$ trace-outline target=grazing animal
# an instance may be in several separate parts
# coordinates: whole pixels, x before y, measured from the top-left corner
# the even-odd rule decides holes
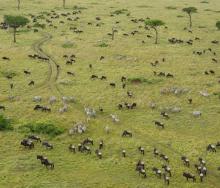
[[[5,106],[0,105],[0,110],[6,111],[4,110],[6,110]]]
[[[42,101],[42,97],[40,96],[34,96],[33,99],[34,102],[41,102]]]
[[[122,150],[122,155],[125,159],[126,155],[126,150]]]
[[[138,149],[143,156],[145,153],[145,151],[143,147],[139,146]]]
[[[161,178],[162,174],[161,170],[155,167],[152,168],[152,169],[155,174],[160,178]]]
[[[34,144],[33,141],[32,141],[28,139],[23,139],[20,144],[24,146],[26,148],[33,149],[34,148]]]
[[[190,162],[188,158],[184,156],[182,156],[181,159],[183,162],[185,166],[190,167]]]
[[[102,159],[102,154],[98,149],[94,151],[96,152],[95,153],[99,159]]]
[[[159,152],[155,147],[153,151],[155,157],[158,156],[159,156]]]
[[[169,159],[168,156],[164,155],[165,154],[160,154],[159,156],[168,163],[169,163]]]
[[[35,82],[33,80],[29,82],[28,85],[31,86],[35,85]]]
[[[212,152],[216,152],[216,146],[212,144],[209,144],[206,149],[208,151]]]
[[[93,145],[94,143],[92,139],[88,138],[86,138],[82,143],[82,145],[89,144]]]
[[[122,134],[122,137],[132,137],[132,133],[130,131],[124,130]]]
[[[161,112],[161,115],[167,119],[169,119],[170,118],[168,114],[165,112]]]
[[[170,183],[170,178],[167,176],[166,176],[165,172],[163,175],[165,184],[169,185]]]
[[[41,140],[39,136],[35,135],[30,135],[29,134],[28,139],[34,140],[38,142],[41,142]]]
[[[104,141],[102,139],[99,144],[99,150],[101,150],[104,146]]]
[[[163,130],[165,128],[164,123],[158,121],[154,121],[154,122],[157,127],[161,127]]]
[[[166,165],[162,165],[162,167],[165,171],[165,172],[169,174],[170,178],[172,176],[170,167]]]
[[[114,88],[116,87],[116,84],[114,83],[110,83],[109,85]]]
[[[68,148],[70,152],[76,153],[76,149],[74,145],[72,144],[70,144]]]
[[[26,75],[30,75],[32,73],[30,71],[24,70],[24,72]]]
[[[42,141],[42,146],[45,146],[47,150],[48,149],[53,149],[54,148],[53,145],[46,141],[44,141],[43,143]]]
[[[196,180],[196,179],[195,175],[192,174],[187,172],[183,172],[183,176],[185,177],[187,181],[190,179],[194,180],[192,181],[195,182]]]
[[[54,163],[50,161],[46,158],[41,161],[42,165],[44,165],[47,169],[50,168],[51,170],[54,169]]]

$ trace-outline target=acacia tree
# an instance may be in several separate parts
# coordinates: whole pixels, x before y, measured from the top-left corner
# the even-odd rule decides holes
[[[220,29],[220,21],[217,21],[216,24],[217,29],[218,28],[219,31]]]
[[[26,18],[22,16],[17,16],[5,15],[4,17],[4,21],[9,27],[13,28],[14,44],[16,41],[16,34],[17,28],[25,26],[28,22],[29,24],[29,20]]]
[[[145,26],[148,26],[155,30],[156,37],[155,38],[155,44],[159,43],[158,42],[158,27],[165,25],[165,23],[164,22],[160,20],[155,19],[153,20],[146,20],[145,22]]]
[[[17,9],[20,10],[20,0],[17,0]]]
[[[191,29],[192,26],[192,13],[197,13],[197,8],[193,7],[186,7],[188,8],[184,8],[181,10],[189,15],[189,25]]]

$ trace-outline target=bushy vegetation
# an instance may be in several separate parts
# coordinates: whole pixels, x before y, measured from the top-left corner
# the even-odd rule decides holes
[[[46,26],[45,24],[36,23],[32,26],[35,27],[36,27],[44,29]]]
[[[13,130],[13,128],[11,120],[8,118],[6,118],[2,115],[0,115],[0,131]]]
[[[126,9],[119,9],[121,10],[116,10],[113,12],[111,13],[114,14],[118,15],[128,13],[128,10]]]
[[[52,137],[57,136],[63,133],[64,131],[64,129],[56,126],[55,125],[51,123],[37,122],[35,123],[28,123],[24,125],[21,126],[20,129],[21,130],[25,132],[28,132],[40,134],[44,134],[48,135]]]

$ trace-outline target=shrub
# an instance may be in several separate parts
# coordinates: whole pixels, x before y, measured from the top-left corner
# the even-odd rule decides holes
[[[103,42],[97,46],[101,47],[108,47],[108,44],[104,42]]]
[[[30,132],[40,134],[46,134],[53,137],[56,136],[57,136],[63,133],[64,131],[64,129],[56,126],[51,123],[38,122],[36,123],[29,123],[24,125],[20,127],[21,130]]]
[[[119,9],[121,10],[116,10],[113,12],[112,13],[112,14],[116,14],[116,15],[128,13],[128,10],[126,9]]]
[[[74,47],[74,43],[73,43],[69,41],[65,43],[61,46],[64,48],[73,48]]]
[[[220,21],[217,21],[216,24],[217,29],[218,28],[219,31],[220,29]]]
[[[12,77],[12,78],[16,76],[17,74],[15,72],[11,71],[2,71],[1,74],[5,77]]]
[[[14,130],[13,129],[12,123],[10,119],[6,118],[2,115],[0,115],[0,131],[10,130]]]

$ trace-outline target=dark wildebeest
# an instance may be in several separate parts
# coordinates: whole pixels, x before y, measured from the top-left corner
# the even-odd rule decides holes
[[[168,163],[169,163],[169,159],[168,156],[167,156],[163,154],[158,155],[161,157],[159,158],[161,158],[167,162]]]
[[[190,162],[188,158],[184,156],[182,156],[181,159],[183,162],[185,166],[190,167]]]
[[[95,153],[99,159],[102,159],[102,154],[98,149],[94,151],[96,152]]]
[[[45,146],[47,150],[48,149],[53,149],[54,148],[53,145],[46,141],[44,141],[43,143],[42,141],[42,146]]]
[[[145,151],[143,147],[139,146],[138,149],[143,156],[145,153]]]
[[[28,139],[34,140],[38,142],[38,141],[41,142],[41,140],[39,136],[34,135],[30,135],[29,134]]]
[[[35,82],[33,80],[29,82],[28,85],[30,86],[35,84]]]
[[[212,152],[216,152],[216,146],[212,144],[209,144],[206,149],[208,151]]]
[[[165,128],[164,123],[158,121],[154,121],[154,122],[157,127],[161,127],[163,130]]]
[[[183,176],[185,177],[187,181],[190,179],[194,180],[192,181],[195,182],[196,180],[196,179],[195,175],[192,174],[187,172],[183,172]]]
[[[152,169],[155,174],[160,178],[161,178],[162,174],[161,170],[155,167],[152,168]]]
[[[27,139],[23,139],[21,142],[21,146],[22,144],[26,149],[26,147],[30,149],[34,148],[34,144],[31,140]]]
[[[41,162],[43,166],[44,164],[47,169],[50,168],[51,170],[54,169],[54,163],[50,161],[46,158],[44,158]]]
[[[6,111],[4,110],[6,109],[5,106],[0,105],[0,110]]]
[[[89,144],[93,145],[93,140],[89,138],[86,138],[82,143],[82,145]]]
[[[132,133],[130,131],[124,130],[122,134],[122,137],[127,137],[125,136],[129,137],[132,137]]]
[[[166,165],[162,165],[162,167],[165,171],[165,172],[169,174],[170,178],[172,175],[171,174],[171,170],[169,166]]]
[[[74,145],[72,144],[70,144],[68,148],[70,152],[76,153],[76,149]]]

